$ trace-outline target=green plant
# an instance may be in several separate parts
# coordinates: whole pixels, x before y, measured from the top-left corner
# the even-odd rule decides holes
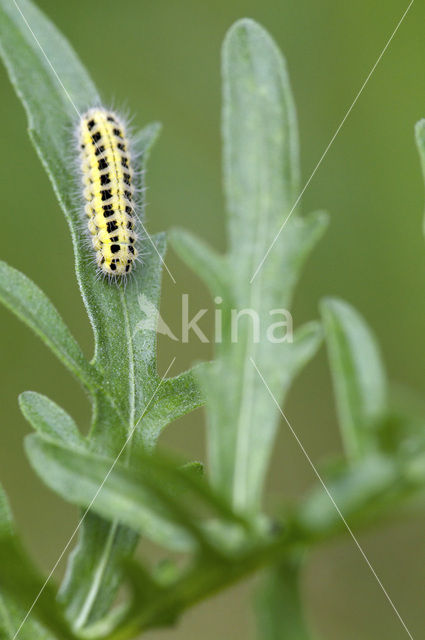
[[[142,293],[158,308],[161,272],[166,240],[164,233],[146,240],[144,263],[125,288],[97,279],[81,230],[80,213],[75,206],[73,168],[63,154],[63,137],[79,111],[100,101],[97,90],[65,39],[28,0],[20,2],[24,16],[37,34],[39,45],[14,4],[0,0],[1,53],[29,120],[29,133],[69,223],[75,252],[77,279],[95,337],[95,355],[89,363],[48,298],[29,279],[4,263],[0,263],[0,300],[37,333],[82,384],[91,399],[93,415],[89,436],[83,437],[71,417],[49,399],[31,391],[20,396],[21,410],[35,430],[24,443],[33,468],[50,488],[83,509],[78,543],[69,560],[66,578],[60,589],[39,575],[21,545],[3,492],[0,499],[0,639],[64,639],[87,638],[127,639],[153,627],[172,625],[188,607],[261,568],[268,575],[258,604],[260,637],[305,640],[313,637],[306,625],[298,590],[299,574],[306,551],[351,527],[363,526],[386,516],[421,491],[425,480],[424,440],[411,417],[392,413],[387,396],[387,382],[375,341],[362,318],[345,301],[325,300],[322,305],[322,323],[312,322],[297,331],[294,342],[275,347],[262,332],[257,342],[249,318],[241,325],[237,342],[231,339],[231,310],[254,308],[262,317],[278,306],[288,307],[302,264],[326,226],[325,213],[302,217],[294,211],[256,278],[252,277],[299,192],[298,144],[295,112],[283,57],[265,31],[251,20],[241,20],[230,29],[223,48],[224,107],[223,112],[224,166],[229,246],[223,257],[186,232],[176,229],[169,234],[174,248],[223,302],[223,334],[214,361],[170,379],[157,374],[155,332],[148,328],[132,331],[140,319],[139,297]],[[298,504],[282,507],[282,514],[266,515],[262,509],[263,486],[284,397],[294,377],[319,348],[323,335],[327,345],[346,456],[328,469],[322,481]],[[160,432],[167,424],[206,402],[209,464],[205,474],[198,463],[171,460],[153,451]],[[154,568],[131,559],[140,535],[171,552],[184,553],[184,566],[170,558]],[[144,166],[160,127],[151,123],[135,137]],[[125,603],[115,605],[118,588],[124,583],[129,588]],[[425,126],[418,126],[419,147],[425,159]]]

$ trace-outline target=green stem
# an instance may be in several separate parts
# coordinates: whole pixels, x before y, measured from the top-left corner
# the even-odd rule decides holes
[[[284,638],[291,640],[312,640],[312,636],[309,630],[304,614],[300,589],[300,573],[301,563],[299,558],[289,556],[268,570],[257,604],[258,626],[258,637],[264,640],[280,640]]]
[[[269,546],[260,548],[256,547],[238,558],[223,564],[218,558],[211,558],[209,563],[203,562],[195,565],[181,578],[171,586],[163,589],[162,594],[156,596],[154,600],[146,603],[142,610],[136,605],[125,621],[118,628],[103,636],[103,640],[130,640],[142,632],[160,626],[165,626],[174,622],[184,611],[251,574],[275,561],[297,548],[299,544],[298,535],[288,535]],[[85,635],[84,638],[94,638],[94,635]]]

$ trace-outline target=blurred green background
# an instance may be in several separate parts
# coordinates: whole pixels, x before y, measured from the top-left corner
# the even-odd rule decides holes
[[[165,126],[149,165],[147,218],[150,232],[185,225],[221,250],[225,247],[220,148],[220,46],[226,30],[235,19],[246,15],[258,20],[270,31],[286,55],[298,110],[303,174],[306,181],[406,7],[407,0],[339,2],[328,0],[219,0],[207,2],[188,0],[59,2],[40,0],[39,4],[73,43],[108,103],[127,108],[137,126],[159,119]],[[304,196],[302,209],[325,208],[331,212],[331,226],[306,268],[295,299],[295,325],[318,316],[318,300],[329,293],[349,300],[364,314],[379,338],[390,377],[399,386],[414,389],[411,401],[421,406],[425,391],[425,249],[422,236],[423,185],[413,135],[413,124],[425,114],[425,5],[416,2]],[[0,435],[0,477],[8,492],[22,535],[41,568],[50,569],[75,526],[77,512],[55,497],[34,477],[23,454],[22,439],[29,429],[17,408],[17,394],[29,388],[45,393],[72,413],[84,430],[88,424],[88,404],[77,384],[36,338],[4,309],[0,308],[0,377],[2,420]],[[71,243],[65,221],[28,138],[23,110],[0,68],[2,139],[2,229],[1,258],[29,275],[48,293],[87,352],[92,348],[90,330],[74,279]],[[347,538],[314,553],[305,570],[303,588],[310,618],[320,637],[327,640],[400,639],[408,637],[351,539]],[[419,515],[361,534],[358,539],[415,638],[423,637],[423,604],[425,596],[425,517]],[[341,448],[324,350],[293,387],[286,413],[313,460],[317,462],[339,452]],[[149,634],[157,640],[255,638],[251,599],[255,580],[223,594],[186,615],[177,630]],[[314,482],[312,471],[285,425],[281,427],[270,478],[268,504],[273,507],[299,495]],[[188,292],[195,308],[210,306],[209,294],[171,252],[167,261],[178,282],[175,286],[165,274],[162,316],[178,334],[180,293]],[[172,425],[162,438],[162,444],[204,460],[204,425],[202,411]],[[174,374],[196,359],[211,357],[212,349],[193,338],[186,346],[162,338],[160,342],[160,368],[162,372],[175,354]],[[212,312],[201,326],[212,336]]]

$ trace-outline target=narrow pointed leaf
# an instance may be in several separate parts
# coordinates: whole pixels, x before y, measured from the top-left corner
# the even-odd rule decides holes
[[[37,334],[70,371],[89,389],[95,388],[98,384],[96,373],[86,359],[77,343],[54,306],[43,292],[27,277],[4,262],[0,262],[0,301],[14,313]]]
[[[133,147],[137,155],[140,156],[143,165],[146,166],[151,150],[160,134],[162,126],[160,122],[152,122],[136,133],[133,142]]]
[[[84,439],[81,435],[73,419],[61,408],[52,401],[39,393],[29,391],[21,394],[19,398],[19,405],[24,416],[39,433],[47,438],[51,438],[58,441],[76,446],[84,446]]]
[[[178,231],[173,234],[173,244],[183,259],[197,271],[215,295],[222,295],[222,338],[216,347],[216,360],[198,375],[207,401],[209,458],[212,481],[237,509],[254,512],[258,509],[267,468],[280,414],[269,392],[280,404],[295,373],[316,349],[315,338],[304,337],[305,357],[301,357],[301,344],[287,345],[275,325],[280,321],[281,332],[302,265],[326,226],[327,218],[322,211],[301,219],[292,209],[298,195],[299,177],[297,126],[294,106],[284,59],[267,32],[254,21],[245,19],[236,23],[228,32],[223,46],[223,95],[224,180],[228,219],[229,250],[225,257],[217,256],[202,244],[200,251],[192,236]],[[258,374],[257,366],[270,390]]]
[[[376,433],[374,429],[378,421],[382,419],[387,409],[387,384],[385,372],[374,336],[365,322],[355,309],[343,301],[335,299],[325,299],[321,306],[324,327],[341,431],[347,453],[352,459],[376,446]]]
[[[222,66],[223,76],[223,121],[225,190],[229,220],[230,253],[233,257],[238,256],[238,270],[244,269],[247,288],[256,265],[253,261],[261,259],[265,243],[272,240],[285,214],[289,213],[298,195],[299,179],[298,137],[296,115],[285,61],[276,45],[269,35],[260,25],[249,19],[237,21],[231,28],[224,41]],[[254,253],[246,253],[246,248],[255,249]]]
[[[109,520],[118,520],[133,528],[159,544],[175,550],[187,550],[193,548],[198,535],[184,506],[180,505],[178,499],[167,492],[165,481],[161,482],[161,474],[158,480],[146,460],[140,471],[131,470],[118,462],[112,469],[113,460],[89,454],[83,450],[70,449],[34,435],[27,438],[26,447],[31,463],[37,472],[50,487],[69,501],[84,507],[91,505],[91,509]],[[194,481],[188,474],[188,481]]]

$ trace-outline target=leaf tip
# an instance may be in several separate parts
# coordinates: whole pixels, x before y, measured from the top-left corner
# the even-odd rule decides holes
[[[253,19],[248,17],[243,17],[234,22],[228,30],[225,36],[223,44],[224,51],[235,40],[241,37],[249,38],[250,36],[267,38],[266,39],[271,41],[271,37],[267,30],[259,23]]]
[[[425,138],[425,118],[421,118],[415,125],[415,135],[417,143],[423,142]]]
[[[33,399],[36,394],[35,392],[29,391],[24,391],[18,395],[18,405],[23,413],[28,404]]]
[[[326,230],[329,224],[330,220],[330,216],[328,212],[324,210],[318,210],[314,211],[307,216],[307,220],[311,223],[311,225],[316,227],[318,237],[321,237]]]
[[[158,121],[153,121],[146,126],[146,130],[148,131],[150,138],[149,150],[154,144],[155,144],[163,129],[163,125],[162,122]]]
[[[235,21],[231,26],[228,31],[228,35],[234,32],[241,30],[247,30],[253,28],[261,28],[258,22],[251,18],[246,16]]]
[[[298,331],[300,335],[304,336],[308,336],[312,338],[316,339],[320,342],[323,338],[323,333],[324,335],[322,323],[318,320],[313,320],[304,324]]]
[[[321,311],[325,313],[328,311],[332,311],[345,310],[352,309],[351,305],[346,302],[340,298],[332,296],[324,296],[320,301],[319,306]]]

